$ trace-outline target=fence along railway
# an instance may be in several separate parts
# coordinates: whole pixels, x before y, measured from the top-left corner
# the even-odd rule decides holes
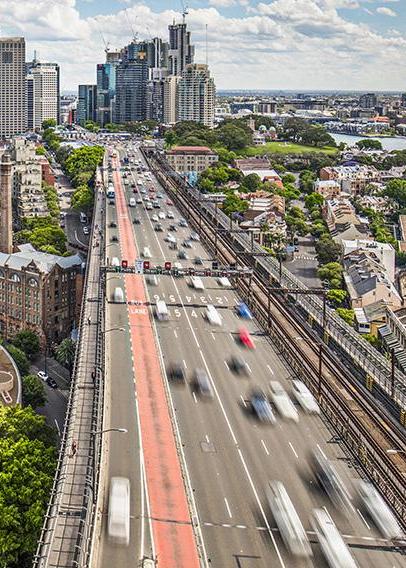
[[[392,411],[401,419],[404,413],[405,403],[406,378],[399,371],[394,374],[395,384],[390,384],[390,370],[386,361],[378,352],[369,358],[356,353],[354,347],[349,350],[356,365],[365,364],[366,369],[360,368],[356,377],[318,335],[323,328],[322,304],[318,298],[288,294],[281,298],[278,266],[276,262],[270,271],[262,256],[251,256],[250,251],[254,248],[248,238],[241,239],[241,233],[227,233],[224,229],[230,222],[224,214],[207,202],[203,203],[199,192],[191,188],[170,169],[160,156],[149,150],[144,150],[144,155],[159,180],[192,224],[201,230],[201,236],[207,247],[227,266],[235,262],[254,268],[253,278],[248,284],[243,279],[237,281],[237,287],[241,295],[250,305],[257,320],[295,373],[319,397],[320,405],[334,432],[335,440],[344,445],[353,457],[356,463],[380,489],[393,508],[402,526],[406,531],[406,502],[405,487],[406,461],[403,454],[388,454],[386,450],[394,448],[405,448],[405,431],[400,421],[390,420],[387,410],[379,402],[380,398],[387,397]],[[380,363],[375,370],[375,392],[368,391],[360,381],[373,371],[373,361]],[[283,268],[282,273],[283,285],[291,284],[290,288],[307,288]],[[324,340],[338,330],[336,319],[329,312],[326,322]],[[336,342],[342,348],[352,340],[355,331],[339,322],[339,329],[349,330],[349,339]],[[310,320],[298,321],[297,303],[302,316],[304,311]]]

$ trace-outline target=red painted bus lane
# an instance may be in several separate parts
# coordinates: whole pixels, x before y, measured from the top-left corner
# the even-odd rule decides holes
[[[155,547],[159,566],[166,568],[196,568],[200,566],[195,538],[178,454],[160,364],[159,356],[149,310],[133,309],[129,305],[129,317],[132,346],[145,466]],[[122,257],[132,264],[138,256],[132,226],[121,181],[118,172],[115,177],[117,215],[120,238]],[[145,307],[147,299],[142,276],[132,275],[125,275],[125,281],[127,302],[138,302]]]

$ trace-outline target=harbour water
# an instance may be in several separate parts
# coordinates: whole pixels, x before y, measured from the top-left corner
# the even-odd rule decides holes
[[[390,151],[395,150],[406,150],[406,137],[378,137],[368,137],[370,139],[379,140],[382,144],[383,149]],[[332,133],[328,133],[333,137],[337,144],[343,142],[350,146],[354,146],[357,141],[367,138],[367,137],[356,136],[349,135],[338,133]]]

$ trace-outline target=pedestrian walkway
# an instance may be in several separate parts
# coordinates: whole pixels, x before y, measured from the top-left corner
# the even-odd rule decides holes
[[[103,359],[102,346],[103,289],[100,279],[100,265],[104,247],[97,227],[101,226],[105,208],[104,201],[104,194],[99,192],[96,200],[82,307],[81,319],[79,329],[79,340],[68,405],[56,477],[34,564],[40,568],[70,568],[74,566],[82,566],[87,554],[93,524],[94,506],[97,493],[98,469],[98,462],[100,447],[100,437],[95,433],[100,429],[102,421],[102,363]]]

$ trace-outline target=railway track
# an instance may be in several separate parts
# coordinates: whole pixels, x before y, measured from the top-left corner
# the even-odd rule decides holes
[[[333,428],[338,442],[346,447],[364,472],[380,489],[394,510],[402,526],[406,531],[406,463],[405,454],[387,454],[388,449],[404,449],[406,436],[403,427],[395,423],[390,423],[384,410],[376,406],[376,402],[339,361],[328,352],[326,346],[290,312],[288,303],[276,293],[271,294],[269,290],[270,282],[264,282],[264,278],[255,271],[256,262],[242,254],[238,257],[240,263],[254,268],[254,275],[249,283],[242,280],[237,283],[241,296],[246,299],[259,323],[287,361],[294,374],[304,381],[318,398],[321,407]],[[201,232],[202,239],[212,252],[216,249],[219,260],[229,265],[236,260],[234,244],[227,239],[227,234],[216,235],[215,223],[203,216],[198,204],[184,196],[177,183],[162,172],[159,163],[151,164],[158,178],[190,220]]]

